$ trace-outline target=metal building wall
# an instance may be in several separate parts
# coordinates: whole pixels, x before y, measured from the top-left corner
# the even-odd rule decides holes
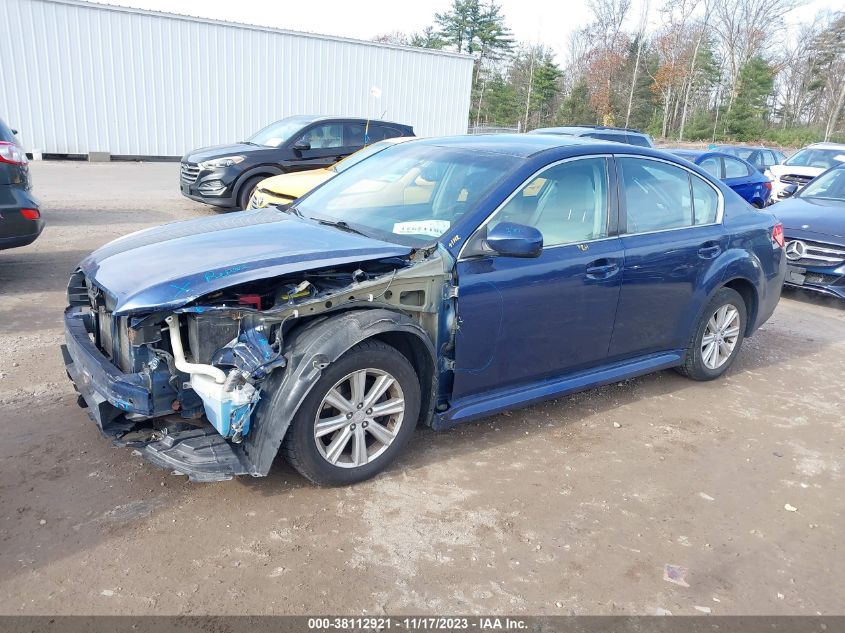
[[[412,124],[421,137],[466,132],[473,62],[466,56],[386,45],[88,3],[80,0],[0,0],[0,25],[5,25],[0,42],[0,117],[17,130],[28,151],[76,154],[103,151],[115,155],[178,156],[195,147],[240,140],[272,121],[293,114],[329,114],[381,118]],[[382,90],[380,99],[370,95],[373,85]]]

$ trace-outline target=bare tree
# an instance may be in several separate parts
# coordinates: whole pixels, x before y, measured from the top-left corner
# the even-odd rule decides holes
[[[740,68],[754,56],[766,53],[779,41],[786,24],[784,19],[787,14],[799,5],[799,0],[717,0],[713,6],[714,20],[714,27],[721,41],[723,53],[728,72],[729,89],[728,112],[731,109],[736,96]]]
[[[637,81],[640,61],[644,39],[648,21],[648,17],[650,5],[649,0],[645,0],[641,12],[639,25],[637,35],[637,48],[628,101],[626,113],[625,127],[629,126],[634,94]]]

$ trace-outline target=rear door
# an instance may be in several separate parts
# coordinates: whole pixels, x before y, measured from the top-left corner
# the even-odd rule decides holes
[[[618,312],[609,351],[611,360],[683,348],[704,297],[702,287],[712,263],[728,244],[721,225],[721,201],[717,190],[708,182],[677,164],[654,158],[621,156],[617,158],[619,187],[621,240],[624,250],[624,266]]]
[[[755,179],[749,177],[754,174],[753,170],[749,168],[747,164],[735,158],[724,156],[722,158],[724,165],[724,182],[748,202],[750,202],[754,199],[755,191]]]

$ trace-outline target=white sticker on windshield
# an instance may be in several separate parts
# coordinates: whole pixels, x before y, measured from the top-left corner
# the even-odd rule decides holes
[[[395,234],[404,235],[416,234],[429,235],[434,237],[438,237],[444,234],[450,227],[450,222],[445,220],[423,220],[404,222],[394,224],[392,232]]]

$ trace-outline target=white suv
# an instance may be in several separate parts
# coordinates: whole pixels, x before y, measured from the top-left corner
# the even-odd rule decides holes
[[[788,158],[782,164],[770,166],[766,173],[772,181],[772,201],[786,197],[783,190],[790,185],[795,185],[800,189],[811,180],[828,169],[841,163],[845,163],[845,144],[829,143],[816,143],[803,148]]]

